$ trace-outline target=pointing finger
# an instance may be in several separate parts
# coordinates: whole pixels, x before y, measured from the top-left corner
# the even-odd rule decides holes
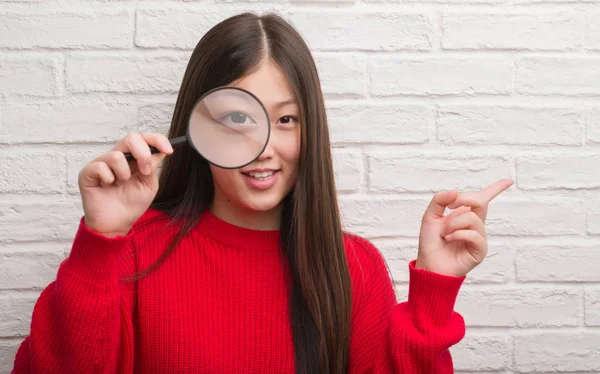
[[[487,210],[489,202],[492,200],[502,192],[511,186],[515,182],[511,179],[503,179],[487,187],[481,191],[459,194],[455,201],[448,205],[448,208],[455,209],[461,206],[470,206],[475,213],[484,221],[487,215]]]
[[[514,184],[514,180],[508,178],[507,179],[503,179],[494,183],[483,190],[479,193],[485,201],[490,202],[502,192]]]

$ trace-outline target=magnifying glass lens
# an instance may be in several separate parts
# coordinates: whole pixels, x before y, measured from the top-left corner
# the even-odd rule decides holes
[[[269,136],[269,121],[268,116],[262,104],[252,95],[245,91],[234,88],[223,88],[211,92],[199,101],[195,106],[190,116],[188,132],[189,142],[201,155],[215,165],[227,168],[241,167],[257,158],[263,151]]]

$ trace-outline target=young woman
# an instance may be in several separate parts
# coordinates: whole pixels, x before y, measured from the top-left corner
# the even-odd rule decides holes
[[[479,193],[459,195],[454,191],[437,193],[423,216],[417,259],[409,263],[410,281],[408,301],[398,304],[383,256],[368,240],[342,231],[336,196],[326,115],[319,79],[309,48],[290,25],[275,15],[240,14],[218,24],[203,37],[191,56],[175,107],[169,138],[185,135],[188,116],[197,100],[208,90],[229,84],[253,92],[267,108],[272,128],[269,143],[258,159],[239,170],[215,167],[189,147],[174,151],[165,135],[130,133],[111,150],[85,165],[78,176],[84,212],[68,258],[59,267],[56,280],[45,289],[34,307],[30,333],[17,352],[13,373],[303,373],[453,373],[450,347],[461,340],[465,332],[464,320],[452,308],[466,273],[483,260],[486,250],[484,223],[488,202],[513,182],[504,180]],[[128,163],[123,152],[131,152],[136,160]],[[151,155],[149,145],[163,152]],[[444,208],[456,209],[445,217]]]

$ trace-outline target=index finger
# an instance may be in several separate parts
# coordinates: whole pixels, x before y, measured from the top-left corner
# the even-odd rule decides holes
[[[463,205],[471,207],[473,212],[474,212],[485,222],[487,215],[487,209],[489,202],[514,183],[513,179],[503,179],[478,192],[472,192],[459,194],[455,201],[448,205],[448,209],[455,209]]]
[[[153,146],[158,149],[162,153],[169,154],[173,152],[173,148],[170,142],[167,137],[162,134],[158,133],[144,133],[140,136],[149,144],[147,145]]]
[[[481,194],[486,201],[489,202],[499,195],[501,193],[507,189],[515,183],[511,178],[507,178],[496,182],[489,186],[484,189],[477,194]]]
[[[137,134],[132,132],[129,136],[134,135],[139,136],[150,146],[157,148],[160,152],[164,153],[169,154],[173,152],[173,148],[166,136],[162,134],[158,133],[143,133]],[[128,152],[129,148],[127,143],[124,139],[114,146],[113,150],[124,152]]]

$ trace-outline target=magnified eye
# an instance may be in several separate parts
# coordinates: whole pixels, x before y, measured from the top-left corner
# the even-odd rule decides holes
[[[228,125],[232,124],[233,125],[247,125],[255,123],[255,121],[249,116],[244,113],[240,112],[232,112],[222,117],[221,120],[224,124]]]

